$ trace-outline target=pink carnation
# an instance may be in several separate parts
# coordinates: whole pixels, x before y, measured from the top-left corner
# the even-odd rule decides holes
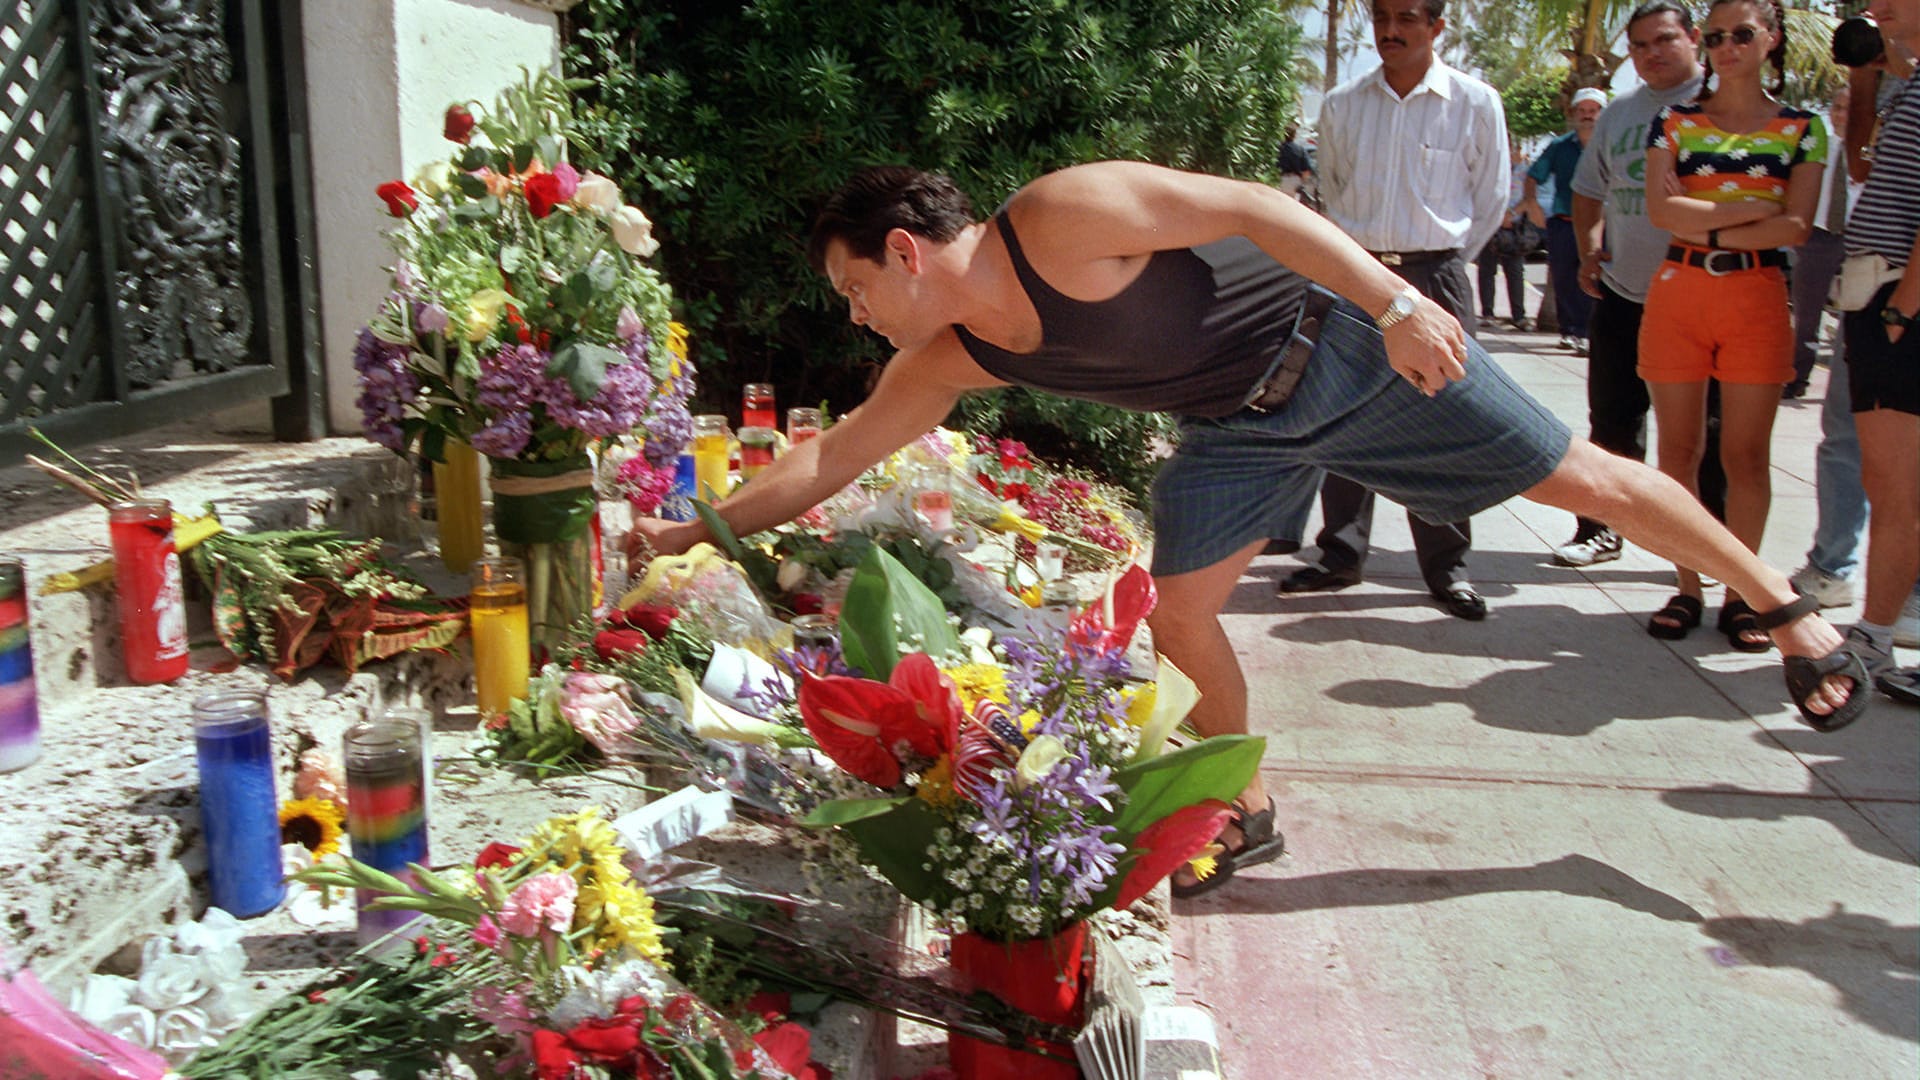
[[[502,937],[502,932],[498,924],[494,922],[491,916],[482,916],[473,929],[472,936],[474,942],[482,947],[490,950],[499,945]]]
[[[522,937],[533,937],[539,935],[543,927],[563,934],[571,927],[578,887],[573,878],[566,873],[546,872],[535,876],[522,883],[509,897],[500,914],[499,924],[509,932]]]
[[[616,481],[637,515],[647,515],[656,510],[672,486],[675,471],[673,467],[656,469],[642,456],[635,456],[622,464],[616,475]]]

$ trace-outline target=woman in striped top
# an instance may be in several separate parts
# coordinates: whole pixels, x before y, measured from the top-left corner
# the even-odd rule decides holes
[[[1651,283],[1640,336],[1638,373],[1647,381],[1658,428],[1658,459],[1661,470],[1692,490],[1705,439],[1707,382],[1721,382],[1721,457],[1727,478],[1726,525],[1749,549],[1758,550],[1771,503],[1769,447],[1782,386],[1792,378],[1792,331],[1782,249],[1805,241],[1815,212],[1827,148],[1825,127],[1812,113],[1783,106],[1762,86],[1766,67],[1774,68],[1776,93],[1782,84],[1786,39],[1783,13],[1775,0],[1713,0],[1703,29],[1709,80],[1694,103],[1669,107],[1656,116],[1648,134],[1646,171],[1650,221],[1673,234],[1668,256]],[[1700,623],[1701,578],[1688,567],[1677,567],[1679,592],[1648,622],[1650,635],[1677,640]],[[1718,623],[1733,649],[1758,652],[1771,647],[1750,606],[1729,589]]]

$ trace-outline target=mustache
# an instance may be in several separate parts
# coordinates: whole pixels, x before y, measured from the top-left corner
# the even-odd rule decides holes
[[[1381,37],[1377,39],[1377,44],[1393,44],[1405,46],[1406,42],[1402,39],[1395,37]]]

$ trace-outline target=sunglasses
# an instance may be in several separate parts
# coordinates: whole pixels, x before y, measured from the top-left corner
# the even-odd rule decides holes
[[[1730,38],[1737,46],[1745,46],[1752,43],[1760,31],[1752,26],[1742,25],[1730,31],[1714,30],[1703,34],[1701,40],[1705,48],[1709,50],[1717,49]]]

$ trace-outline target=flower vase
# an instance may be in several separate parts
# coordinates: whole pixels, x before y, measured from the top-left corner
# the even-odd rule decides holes
[[[1072,924],[1053,937],[1009,943],[994,941],[969,932],[952,937],[949,963],[968,988],[985,991],[1013,1008],[1046,1022],[1077,1029],[1081,1022],[1085,980],[1084,957],[1087,929],[1084,922]],[[1046,1057],[954,1033],[948,1039],[950,1064],[959,1080],[1072,1080],[1082,1074],[1070,1060],[1073,1056],[1072,1046],[1054,1043],[1035,1043],[1057,1057]]]
[[[544,662],[576,622],[591,615],[600,594],[597,524],[598,508],[592,464],[585,453],[559,461],[537,462],[491,458],[491,484],[494,496],[493,520],[502,553],[522,560],[525,569],[530,641],[534,661]]]
[[[441,560],[448,571],[464,576],[483,552],[483,512],[478,454],[470,445],[449,439],[444,445],[445,461],[432,464]]]

